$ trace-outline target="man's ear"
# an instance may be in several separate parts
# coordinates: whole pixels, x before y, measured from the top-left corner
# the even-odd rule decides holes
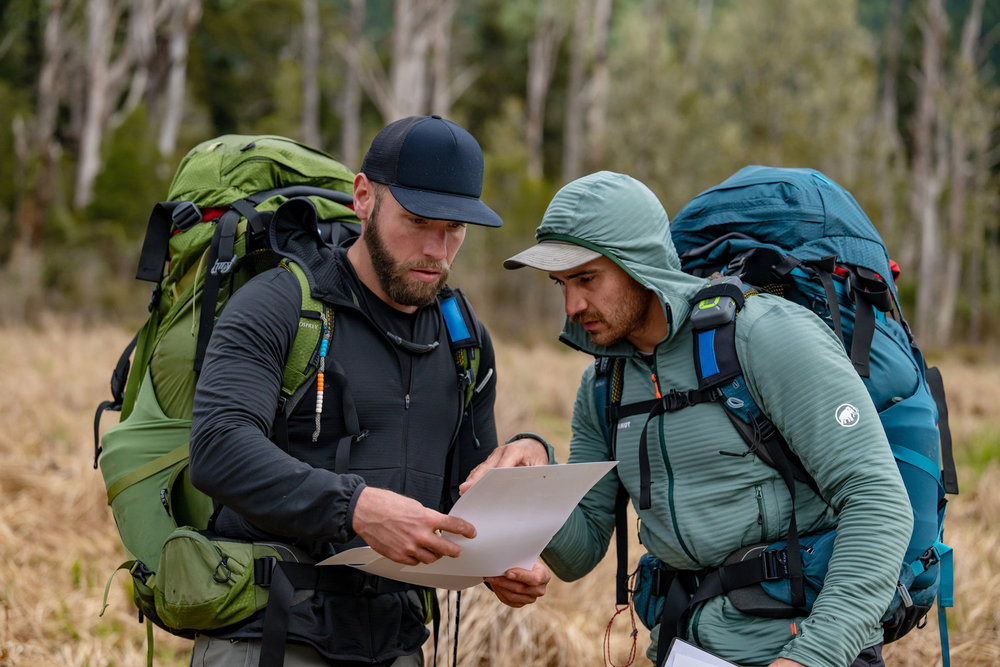
[[[367,221],[370,216],[374,202],[374,187],[368,177],[363,173],[358,173],[355,177],[353,191],[353,203],[354,211],[358,218],[363,222]]]

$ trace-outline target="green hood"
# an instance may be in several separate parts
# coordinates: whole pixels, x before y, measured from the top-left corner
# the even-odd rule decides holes
[[[668,338],[674,334],[675,327],[686,320],[690,311],[689,300],[705,281],[682,272],[679,259],[670,236],[668,215],[655,195],[643,184],[630,176],[606,171],[601,171],[578,179],[564,186],[552,199],[536,232],[536,241],[559,240],[571,242],[598,251],[613,261],[637,281],[654,292],[663,306],[670,328]],[[564,343],[594,355],[631,355],[635,349],[625,340],[608,347],[594,345],[584,329],[567,318],[560,338]]]

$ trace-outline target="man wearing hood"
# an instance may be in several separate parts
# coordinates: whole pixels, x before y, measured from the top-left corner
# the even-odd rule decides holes
[[[561,579],[574,580],[589,572],[604,557],[614,525],[615,501],[620,479],[640,518],[639,537],[646,550],[671,569],[702,577],[743,546],[784,540],[793,511],[801,535],[838,529],[825,583],[809,614],[793,618],[766,618],[737,611],[725,595],[716,595],[689,608],[680,629],[684,639],[739,665],[839,667],[882,664],[880,618],[892,596],[913,521],[908,499],[876,411],[865,388],[832,331],[811,312],[780,297],[764,294],[748,298],[735,322],[736,349],[749,390],[815,480],[822,497],[796,481],[794,501],[778,471],[749,450],[719,402],[706,402],[652,417],[644,429],[646,414],[621,417],[611,428],[617,434],[615,454],[605,438],[604,415],[595,402],[595,365],[585,371],[574,404],[569,463],[617,459],[620,464],[587,494],[543,552],[543,559]],[[567,317],[560,341],[591,355],[624,359],[623,406],[699,387],[692,349],[691,300],[707,281],[683,273],[670,234],[667,214],[653,193],[640,182],[623,174],[598,172],[569,183],[554,196],[536,232],[537,244],[504,262],[505,268],[531,267],[546,271],[563,292]],[[655,658],[658,640],[666,644],[676,631],[656,625],[648,655]],[[856,407],[859,418],[843,425],[835,419],[844,403]],[[640,438],[647,433],[646,461],[640,460]],[[638,501],[645,487],[651,501],[647,510]],[[647,460],[651,478],[645,486],[640,479]]]

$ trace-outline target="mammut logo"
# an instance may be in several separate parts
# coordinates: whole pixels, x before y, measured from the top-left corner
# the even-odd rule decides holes
[[[630,421],[626,421],[618,424],[617,429],[619,430],[623,430],[629,428],[630,424]]]
[[[860,420],[860,413],[856,407],[850,404],[842,404],[835,410],[835,417],[838,423],[845,428],[849,428],[858,424]]]

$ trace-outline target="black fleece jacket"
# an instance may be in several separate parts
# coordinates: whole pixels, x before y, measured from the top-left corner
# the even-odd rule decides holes
[[[485,328],[479,325],[482,344],[478,378],[482,386],[463,415],[463,398],[438,303],[396,317],[357,279],[343,249],[319,248],[310,235],[294,230],[283,238],[272,238],[307,271],[314,296],[333,306],[334,319],[319,440],[314,442],[316,391],[314,382],[289,419],[289,450],[284,451],[268,438],[276,411],[284,366],[298,327],[301,304],[299,283],[289,271],[277,268],[253,278],[230,299],[213,332],[195,395],[190,464],[191,482],[224,506],[215,524],[219,534],[240,539],[281,541],[298,547],[317,560],[361,542],[351,528],[354,504],[366,483],[399,492],[446,512],[457,497],[457,485],[497,446],[493,410],[495,394],[494,351]],[[403,592],[365,598],[318,593],[294,608],[288,638],[312,645],[329,659],[377,662],[415,651],[427,636],[419,612]],[[351,403],[365,437],[351,446],[348,471],[335,473],[336,443],[349,432]],[[414,352],[394,342],[386,330],[426,347],[439,343],[432,351]],[[228,636],[259,636],[259,618]],[[342,367],[347,387],[330,381],[332,363]]]

